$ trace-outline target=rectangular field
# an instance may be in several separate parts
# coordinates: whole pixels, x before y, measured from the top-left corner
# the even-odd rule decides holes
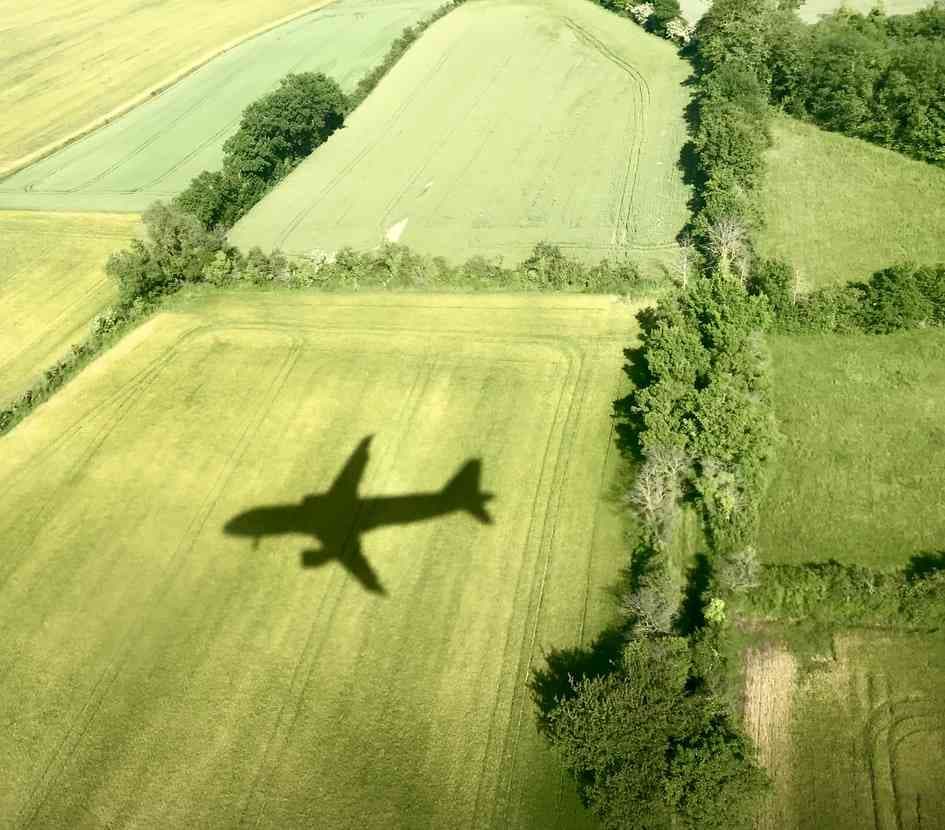
[[[103,270],[107,257],[136,236],[140,221],[137,215],[70,214],[15,212],[2,211],[0,215],[0,350],[0,407],[28,386],[73,343],[83,336],[92,317],[113,299],[114,291]]]
[[[572,787],[537,734],[525,683],[532,663],[547,648],[589,641],[615,610],[607,590],[624,558],[621,520],[604,497],[614,470],[609,406],[622,384],[621,350],[634,334],[634,307],[607,297],[416,295],[333,296],[255,292],[197,296],[145,323],[0,441],[0,537],[5,541],[0,571],[0,701],[5,726],[0,748],[0,811],[10,827],[478,827],[589,827]],[[391,524],[361,534],[362,550],[387,593],[366,592],[337,562],[305,568],[311,535],[267,536],[258,543],[223,531],[243,511],[272,504],[301,505],[305,495],[326,490],[361,440],[375,435],[357,494],[363,498],[437,492],[466,461],[479,458],[493,525],[461,512],[416,524]],[[329,519],[362,527],[384,521],[352,504]]]
[[[761,196],[766,225],[758,240],[762,255],[786,258],[798,267],[811,288],[854,280],[865,281],[875,271],[907,258],[920,263],[945,261],[945,171],[860,140],[825,131],[795,119],[776,117],[773,128],[774,146],[766,155],[767,169]]]
[[[756,826],[761,830],[820,830],[920,830],[945,826],[945,648],[940,635],[899,634],[860,631],[836,636],[833,656],[811,672],[800,673],[791,654],[774,647],[749,654],[747,669],[746,721],[774,783],[774,791]]]
[[[142,211],[155,199],[169,199],[186,188],[196,174],[222,166],[222,145],[236,129],[245,107],[278,86],[280,79],[290,72],[324,71],[349,90],[380,61],[402,29],[437,8],[444,0],[339,0],[324,9],[299,18],[240,44],[103,128],[0,182],[0,207],[42,209]]]
[[[584,260],[625,252],[653,267],[675,251],[675,238],[686,221],[689,190],[677,165],[687,129],[682,115],[690,97],[684,83],[691,71],[672,46],[585,0],[518,1],[478,0],[460,7],[430,28],[339,131],[247,215],[230,233],[234,243],[300,254],[343,247],[374,248],[387,237],[455,261],[474,254],[504,257],[507,263],[521,260],[539,240],[551,241]]]
[[[0,39],[0,110],[6,115],[0,122],[0,174],[13,162],[86,126],[241,36],[318,4],[316,0],[133,0],[46,0],[33,4],[22,0],[0,0],[0,18],[3,35]]]
[[[832,559],[880,568],[905,567],[912,556],[945,549],[945,331],[929,330],[882,336],[831,336],[777,337],[769,339],[773,354],[775,414],[784,439],[777,451],[773,476],[763,504],[759,551],[766,561],[795,563]]]

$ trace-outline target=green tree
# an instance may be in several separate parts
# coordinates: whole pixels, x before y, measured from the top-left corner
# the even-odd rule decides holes
[[[535,699],[550,709],[540,722],[543,733],[577,783],[581,798],[600,820],[603,827],[618,830],[657,830],[673,827],[748,827],[753,800],[766,787],[766,777],[750,757],[749,744],[711,696],[690,690],[692,662],[686,639],[675,637],[634,640],[625,647],[618,666],[610,673],[573,680],[569,694],[551,701]]]

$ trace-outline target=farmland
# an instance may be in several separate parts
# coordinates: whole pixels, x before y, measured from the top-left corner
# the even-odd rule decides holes
[[[771,756],[778,773],[775,791],[759,821],[761,830],[789,827],[861,830],[865,828],[908,830],[941,826],[945,820],[945,791],[940,784],[945,776],[945,648],[939,636],[862,632],[837,635],[832,657],[812,672],[799,673],[791,656],[774,647],[750,656],[747,683],[750,727],[764,755]]]
[[[139,217],[132,215],[75,214],[0,212],[0,303],[3,309],[3,323],[0,327],[0,405],[5,404],[28,385],[73,342],[80,338],[94,315],[113,298],[114,292],[104,273],[104,264],[109,254],[123,246],[136,235]]]
[[[675,252],[675,237],[686,222],[689,191],[677,166],[685,131],[683,112],[690,95],[683,83],[691,71],[671,45],[583,0],[507,3],[485,0],[460,7],[432,26],[340,130],[246,216],[231,232],[231,241],[243,247],[280,248],[291,254],[344,247],[371,248],[392,237],[421,251],[459,260],[475,253],[517,262],[541,239],[587,261],[625,252],[653,268]]]
[[[945,171],[856,139],[818,129],[794,119],[779,116],[773,124],[774,147],[766,154],[767,169],[761,204],[766,223],[758,242],[763,255],[785,257],[797,266],[810,287],[867,279],[870,273],[907,258],[922,263],[945,260]]]
[[[325,71],[349,91],[365,73],[376,65],[405,26],[412,24],[440,5],[440,0],[415,0],[405,3],[370,0],[340,0],[327,8],[300,18],[240,44],[104,128],[0,182],[0,207],[39,209],[142,212],[154,199],[168,199],[185,189],[193,177],[205,169],[215,169],[221,165],[223,143],[236,129],[243,109],[269,91],[289,72]]]
[[[62,139],[152,89],[193,64],[203,61],[232,41],[319,4],[313,0],[165,0],[157,3],[144,0],[101,0],[92,4],[75,0],[46,0],[41,3],[25,3],[20,0],[0,0],[0,18],[3,22],[3,36],[0,40],[0,106],[7,115],[0,124],[0,173],[18,159]]]
[[[795,563],[831,559],[881,568],[904,567],[913,555],[945,549],[945,429],[941,415],[945,389],[945,333],[933,330],[862,336],[778,337],[769,340],[773,351],[775,410],[783,437],[765,500],[759,547],[763,559]]]
[[[609,404],[619,391],[621,349],[632,335],[634,308],[606,296],[308,295],[273,291],[190,295],[136,329],[0,442],[4,556],[0,578],[0,699],[5,703],[0,812],[18,826],[316,826],[330,815],[332,827],[578,827],[588,819],[536,732],[523,682],[543,647],[587,641],[613,612],[607,592],[624,554],[621,521],[602,497],[614,468]],[[363,536],[363,550],[387,594],[367,592],[337,564],[303,568],[309,535],[264,537],[259,543],[223,532],[233,517],[252,507],[294,502],[327,488],[363,438],[375,435],[358,494],[367,497],[438,491],[465,461],[479,458],[493,525],[458,512],[425,523],[383,527]]]

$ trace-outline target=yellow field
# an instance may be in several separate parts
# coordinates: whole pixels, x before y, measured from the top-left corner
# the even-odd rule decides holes
[[[0,405],[5,404],[26,387],[83,335],[92,317],[111,301],[115,293],[103,270],[107,257],[135,236],[140,221],[136,215],[78,214],[15,212],[0,212],[0,376]]]
[[[44,0],[40,2],[0,0],[0,113],[0,174],[20,159],[62,139],[167,81],[189,66],[201,62],[231,42],[290,15],[325,4],[328,0],[177,0]]]
[[[178,298],[176,311],[161,313],[131,333],[0,441],[0,537],[5,541],[0,570],[0,704],[4,736],[0,743],[0,812],[8,827],[522,828],[590,827],[572,785],[537,733],[525,680],[544,649],[587,643],[616,612],[608,591],[625,556],[622,521],[606,497],[616,462],[609,403],[623,390],[622,348],[633,340],[635,307],[608,297],[509,295],[324,295],[278,292],[215,293]],[[302,497],[326,492],[359,444],[375,436],[347,506],[310,519],[344,526],[349,554],[322,566],[311,531],[247,538],[231,533],[247,510],[308,509]],[[436,493],[469,461],[479,459],[491,525],[460,509],[418,523],[366,499]],[[343,566],[357,544],[386,593],[366,589]]]

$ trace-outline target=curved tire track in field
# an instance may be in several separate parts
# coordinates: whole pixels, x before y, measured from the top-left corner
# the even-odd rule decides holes
[[[637,128],[633,133],[618,207],[617,224],[612,238],[614,246],[622,246],[627,240],[627,230],[638,184],[640,162],[651,100],[651,91],[645,76],[638,70],[573,19],[565,17],[564,21],[584,43],[623,70],[635,81],[633,95],[633,99],[638,115]],[[622,238],[618,239],[622,230]]]
[[[884,676],[881,681],[870,675],[868,682],[870,697],[875,701],[876,697],[883,698],[878,702],[874,702],[868,715],[864,730],[867,752],[867,762],[875,830],[905,830],[904,812],[897,767],[897,756],[900,745],[909,738],[921,734],[945,731],[945,718],[936,702],[926,696],[915,694],[896,697],[892,695],[888,677]]]

